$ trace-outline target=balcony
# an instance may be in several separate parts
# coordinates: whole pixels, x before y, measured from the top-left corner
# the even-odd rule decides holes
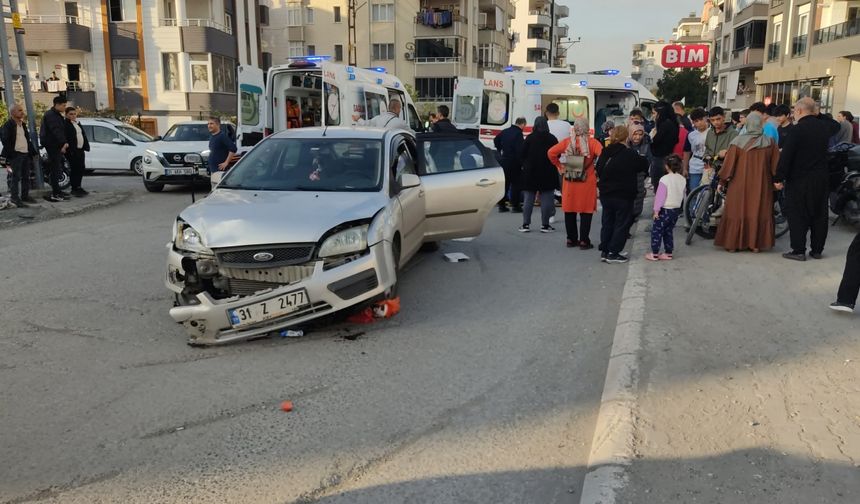
[[[772,62],[778,60],[780,53],[781,44],[779,42],[775,42],[768,45],[767,54],[767,62]]]
[[[449,13],[450,23],[447,18],[438,18],[433,16],[429,16],[425,13],[420,12],[416,14],[413,36],[417,38],[440,38],[456,36],[457,37],[466,37],[468,33],[467,17],[456,14]]]
[[[513,16],[515,9],[512,4],[510,0],[479,0],[479,11],[484,12],[494,12],[496,7],[501,8],[504,12],[508,13]]]
[[[764,47],[744,47],[732,51],[732,57],[728,67],[733,70],[748,68],[760,68],[763,66],[764,56]]]
[[[505,51],[510,51],[510,40],[507,33],[498,31],[494,29],[481,29],[478,34],[478,40],[479,44],[495,44],[505,49]]]
[[[24,43],[27,51],[37,53],[53,51],[72,51],[91,52],[91,28],[86,25],[86,20],[77,16],[55,15],[29,15],[22,17],[22,22],[25,26]]]
[[[770,5],[771,9],[780,7],[784,4],[784,0],[771,0]]]
[[[531,48],[549,51],[551,47],[551,43],[548,39],[544,38],[529,38],[527,42],[530,47]]]
[[[568,38],[569,28],[567,25],[560,25],[555,28],[555,32],[558,37],[561,38]]]
[[[467,71],[465,58],[461,56],[437,57],[416,56],[414,60],[415,64],[415,77],[432,77],[449,78],[456,75],[466,75]]]
[[[174,18],[161,18],[159,25],[163,27],[184,27],[211,28],[232,35],[232,27],[227,26],[210,19],[204,19],[200,18],[192,19],[185,19],[181,20]]]
[[[860,18],[825,27],[815,31],[814,36],[814,45],[824,44],[860,35]]]
[[[735,12],[734,25],[736,27],[748,20],[754,18],[767,18],[769,9],[769,0],[748,0],[745,4],[740,1],[738,1],[737,11]]]
[[[812,57],[819,59],[845,57],[855,59],[860,53],[860,19],[852,20],[819,29],[814,34],[812,51],[813,51]]]
[[[633,49],[634,53],[647,50],[645,44],[633,44]]]
[[[568,6],[555,3],[555,14],[557,18],[565,18],[569,17],[570,13]]]
[[[808,40],[809,36],[807,34],[795,36],[792,40],[791,54],[793,58],[800,57],[805,55],[807,51]]]
[[[548,10],[533,10],[529,12],[526,21],[528,25],[536,25],[548,27],[553,24]]]
[[[640,66],[644,63],[644,59],[640,56],[637,56],[632,59],[632,65],[636,66]]]

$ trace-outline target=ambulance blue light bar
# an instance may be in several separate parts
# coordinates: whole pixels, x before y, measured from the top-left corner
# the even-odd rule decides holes
[[[526,80],[525,83],[527,85],[540,85],[542,81],[538,80]]]
[[[624,85],[624,87],[628,89],[632,89],[633,88],[633,84],[629,82],[626,82]]]
[[[581,87],[587,87],[588,83],[586,80],[583,80],[579,83]]]
[[[286,58],[290,61],[304,61],[313,63],[325,61],[331,59],[331,56],[323,55],[309,55],[305,56],[291,57]]]
[[[377,66],[378,67],[371,67],[367,69],[370,70],[381,73],[386,73],[386,68]]]
[[[506,72],[512,72],[514,70],[513,66],[506,66],[503,71]]]

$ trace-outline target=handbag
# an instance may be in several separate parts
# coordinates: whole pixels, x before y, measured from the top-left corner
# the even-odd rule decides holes
[[[574,153],[574,145],[572,141],[571,144],[568,148],[563,161],[564,167],[564,179],[570,182],[584,182],[587,177],[587,173],[585,165],[585,157]]]

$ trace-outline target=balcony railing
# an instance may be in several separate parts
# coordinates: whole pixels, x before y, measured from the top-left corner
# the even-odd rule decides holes
[[[462,56],[446,57],[422,57],[418,56],[413,60],[417,63],[458,63],[462,62]]]
[[[805,55],[807,50],[808,40],[809,37],[807,33],[803,35],[798,35],[792,39],[792,57],[797,57]]]
[[[77,24],[87,26],[89,26],[86,19],[78,16],[60,15],[27,15],[21,17],[22,23],[29,24]]]
[[[779,42],[775,42],[768,45],[767,57],[767,61],[770,62],[776,61],[779,57],[781,44]]]
[[[815,45],[828,43],[834,41],[855,36],[860,34],[860,17],[856,19],[825,27],[815,31],[814,40]]]
[[[162,18],[160,21],[160,26],[167,27],[206,27],[215,29],[232,35],[232,27],[217,22],[211,19],[195,18],[180,20],[173,18]]]
[[[771,0],[771,8],[775,8],[783,5],[784,1],[785,0]]]

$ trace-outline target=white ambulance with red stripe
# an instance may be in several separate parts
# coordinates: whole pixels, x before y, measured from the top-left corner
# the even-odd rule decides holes
[[[599,129],[605,121],[612,120],[617,123],[626,119],[633,109],[640,108],[648,118],[657,100],[655,96],[635,80],[620,75],[618,71],[611,70],[582,74],[556,69],[544,69],[532,72],[485,72],[483,79],[459,77],[455,85],[452,120],[460,129],[478,129],[483,144],[493,149],[493,138],[510,125],[517,117],[524,117],[527,121],[526,134],[530,131],[535,119],[542,114],[550,103],[556,103],[560,110],[560,119],[573,123],[575,119],[586,118],[592,130]]]

